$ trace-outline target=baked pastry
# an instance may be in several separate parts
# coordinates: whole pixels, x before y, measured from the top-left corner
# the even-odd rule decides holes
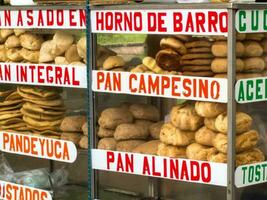
[[[77,43],[77,49],[78,55],[82,58],[85,63],[87,63],[87,53],[86,55],[87,50],[86,52],[87,47],[87,43],[86,39],[87,40],[85,36],[81,38],[80,39]]]
[[[204,121],[204,125],[209,129],[213,131],[217,132],[217,130],[215,124],[216,118],[205,118]]]
[[[186,155],[188,159],[199,160],[207,161],[207,155],[213,152],[216,152],[216,149],[213,147],[209,147],[196,143],[194,143],[190,145],[186,148]]]
[[[108,129],[101,127],[99,127],[99,129],[97,133],[98,137],[102,138],[113,137],[115,132],[114,130]]]
[[[52,40],[48,40],[48,41],[43,42],[41,46],[39,59],[39,63],[45,63],[54,61],[54,60],[56,57],[56,55],[53,55],[52,52],[52,48],[53,42]]]
[[[252,130],[250,131],[249,131],[237,136],[236,139],[236,145],[235,145],[237,154],[238,153],[243,152],[252,148],[256,146],[258,142],[259,138],[259,135],[257,131],[253,130]],[[219,133],[220,134],[217,134],[213,141],[213,144],[214,146],[219,152],[227,154],[227,145],[228,143],[227,136],[223,134]]]
[[[139,125],[143,126],[143,128],[148,130],[149,132],[149,127],[154,123],[148,120],[146,120],[138,119],[134,121],[134,123]]]
[[[160,133],[161,129],[164,124],[164,123],[165,122],[161,121],[159,122],[158,122],[151,124],[149,128],[150,136],[154,139],[159,139],[160,137]]]
[[[124,60],[121,56],[110,56],[104,61],[103,65],[103,69],[106,70],[111,70],[111,69],[124,67],[126,64]]]
[[[181,130],[195,131],[203,125],[204,119],[198,115],[197,114],[193,105],[188,104],[182,107],[180,106],[174,106],[171,111],[170,116],[171,121],[173,125]]]
[[[216,58],[212,61],[211,66],[211,70],[215,73],[226,73],[228,68],[227,58]],[[244,70],[245,66],[245,64],[242,59],[237,58],[236,61],[236,71],[238,72],[242,72]]]
[[[81,58],[78,53],[77,46],[78,45],[74,44],[70,46],[65,53],[65,57],[66,59],[69,63],[76,62],[80,61],[81,59]]]
[[[194,142],[195,138],[195,132],[189,131],[182,131],[177,128],[170,123],[167,123],[163,125],[160,132],[160,139],[163,143],[175,146],[186,146]]]
[[[114,130],[117,126],[123,123],[132,123],[133,121],[133,115],[126,109],[122,108],[118,108],[114,107],[115,108],[109,108],[105,110],[102,112],[98,121],[98,122],[101,127]]]
[[[11,61],[15,62],[19,62],[23,60],[23,58],[21,54],[21,50],[18,48],[11,48],[13,49],[8,49],[6,52],[7,59],[9,59]]]
[[[116,129],[114,134],[114,138],[117,140],[123,140],[140,139],[147,139],[149,135],[149,133],[148,129],[143,129],[145,128],[141,125],[128,123],[125,123],[118,125]]]
[[[158,147],[160,143],[160,141],[158,140],[152,140],[150,141],[139,145],[131,151],[134,153],[146,154],[151,155],[157,155]]]
[[[82,131],[85,136],[88,136],[88,123],[86,123],[88,122],[84,123],[82,127]]]
[[[227,57],[228,48],[227,47],[227,42],[225,41],[216,41],[212,46],[212,52],[214,56],[219,57]],[[245,49],[244,45],[240,42],[237,42],[236,45],[236,56],[238,57],[242,57],[244,55]]]
[[[22,48],[20,52],[20,53],[24,60],[25,60],[31,63],[38,63],[39,61],[39,55],[40,55],[39,51],[33,51],[23,48]]]
[[[260,149],[256,148],[254,148],[252,149],[247,151],[236,155],[236,166],[244,165],[249,164],[257,163],[259,162],[263,162],[265,159],[265,157],[263,153]]]
[[[116,146],[116,150],[118,151],[125,152],[132,152],[132,150],[136,148],[138,146],[145,143],[147,141],[141,140],[126,140],[128,141],[123,141],[117,142]]]
[[[97,146],[98,149],[109,150],[114,150],[112,151],[116,150],[116,145],[117,143],[115,139],[113,138],[104,138],[100,140],[98,144],[98,148]]]
[[[170,157],[177,158],[186,158],[186,147],[180,147],[169,145],[162,143],[161,142],[158,146],[158,148],[157,155],[160,156]]]
[[[164,70],[160,67],[158,65],[155,59],[151,57],[145,57],[142,62],[147,68],[155,73],[159,74],[163,74],[164,72]]]
[[[187,52],[187,50],[185,46],[181,41],[171,37],[167,38],[163,38],[160,42],[160,47],[163,49],[168,49],[170,48],[174,50],[181,55],[185,55]]]
[[[248,33],[246,36],[246,40],[250,40],[261,41],[264,37],[264,33]]]
[[[257,57],[262,56],[263,52],[263,48],[262,47],[259,43],[260,42],[252,41],[246,41],[243,43],[245,47],[244,57]]]
[[[78,145],[82,137],[82,135],[78,133],[69,133],[63,132],[61,135],[61,140],[71,141],[72,142],[76,145]]]
[[[84,149],[88,149],[88,137],[86,136],[82,136],[81,140],[79,142],[79,146]]]
[[[14,29],[14,32],[15,36],[19,36],[26,32],[26,30],[24,29]]]
[[[21,35],[20,34],[19,40],[20,38],[20,43],[23,48],[25,48],[29,50],[40,50],[41,46],[44,41],[43,37],[40,35],[35,34],[31,33],[25,33]]]
[[[179,70],[181,65],[180,66],[180,61],[181,57],[177,52],[171,49],[163,49],[158,52],[156,56],[156,61],[159,66],[163,69],[169,71],[177,71]]]
[[[54,61],[56,65],[68,65],[69,63],[66,59],[65,57],[61,56],[57,56]]]
[[[51,52],[55,57],[58,56],[62,55],[70,48],[74,41],[74,37],[70,34],[66,32],[62,31],[56,31],[56,32],[53,37],[52,42]]]
[[[14,48],[22,46],[20,45],[20,41],[18,37],[14,35],[10,35],[12,36],[9,36],[5,42],[5,47],[8,48]]]
[[[245,72],[260,72],[264,70],[265,68],[265,62],[263,58],[259,57],[250,57],[252,58],[248,58],[244,59],[245,66],[244,69]]]
[[[6,38],[14,33],[14,30],[12,29],[1,29],[0,32],[0,37],[6,39]]]
[[[203,145],[209,146],[213,146],[213,141],[217,134],[217,132],[211,130],[204,126],[205,127],[200,128],[195,134],[195,141],[200,144]]]
[[[0,62],[3,62],[7,61],[8,57],[7,59],[7,51],[4,45],[0,45]]]
[[[213,152],[208,154],[207,156],[207,160],[210,162],[223,163],[227,163],[227,155],[223,153],[216,151],[218,152]]]
[[[61,131],[68,132],[82,132],[82,127],[85,122],[86,124],[86,116],[67,116],[69,117],[65,117],[62,122],[60,128]]]
[[[137,66],[133,68],[132,68],[130,72],[135,73],[144,73],[148,71],[149,70],[145,65],[141,64]]]
[[[239,134],[243,133],[250,130],[252,123],[252,119],[248,114],[241,112],[237,112],[236,115],[236,133]],[[222,133],[227,134],[228,128],[227,128],[228,126],[227,113],[222,113],[216,118],[215,122],[215,126],[218,131]]]
[[[220,103],[206,102],[196,102],[195,107],[196,113],[200,116],[208,118],[212,118],[217,116],[222,113],[226,111],[228,105]]]
[[[153,121],[155,122],[160,120],[160,114],[158,110],[155,106],[144,104],[133,104],[129,107],[129,111],[131,112],[135,119],[139,119]]]

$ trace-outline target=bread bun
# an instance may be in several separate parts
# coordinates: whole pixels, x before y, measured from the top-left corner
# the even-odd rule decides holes
[[[226,111],[228,105],[220,103],[204,102],[196,102],[195,107],[195,109],[198,115],[204,117],[208,118],[212,118],[217,116],[222,113]]]
[[[181,66],[180,61],[181,57],[178,53],[171,49],[166,49],[159,51],[156,56],[156,61],[159,66],[163,69],[169,71],[175,71],[179,70]]]
[[[204,126],[205,127],[200,128],[195,134],[195,141],[200,144],[203,145],[209,146],[213,146],[213,141],[217,134],[218,133],[211,130]]]
[[[124,59],[120,56],[110,56],[104,61],[103,65],[103,69],[108,70],[110,70],[116,68],[124,67],[126,63],[125,63]]]
[[[219,57],[225,57],[226,59],[228,52],[227,42],[225,41],[216,41],[218,42],[214,42],[214,44],[212,46],[212,52],[214,56]],[[244,45],[240,42],[237,42],[236,45],[236,56],[238,57],[242,57],[244,55],[245,49]]]
[[[170,48],[174,50],[181,55],[185,55],[187,52],[187,50],[185,46],[181,41],[171,37],[167,38],[163,38],[160,42],[160,47],[163,49],[168,49]]]
[[[196,143],[194,143],[190,145],[186,148],[186,155],[188,159],[199,160],[207,161],[207,155],[213,152],[216,152],[216,149],[213,147],[209,147]]]
[[[158,154],[158,156],[162,156],[176,158],[186,158],[186,147],[180,147],[169,145],[162,143],[161,142],[158,146],[157,156]]]
[[[227,58],[216,58],[212,61],[211,66],[211,70],[215,73],[226,73],[228,68],[228,62]],[[242,72],[244,70],[245,66],[245,64],[242,59],[238,59],[237,57],[236,62],[236,72]]]

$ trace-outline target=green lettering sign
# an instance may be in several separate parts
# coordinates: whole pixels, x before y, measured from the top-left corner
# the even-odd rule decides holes
[[[244,84],[242,80],[240,83],[239,90],[238,101],[245,101],[244,86]]]

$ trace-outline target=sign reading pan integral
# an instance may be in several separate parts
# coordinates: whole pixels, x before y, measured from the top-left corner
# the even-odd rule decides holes
[[[0,11],[0,28],[21,28],[25,29],[32,28],[58,29],[86,29],[86,9],[71,9],[67,10],[59,9],[52,9],[48,10],[44,9],[38,9],[30,10],[32,9],[22,10],[10,10],[6,9]]]
[[[219,102],[223,103],[227,102],[227,79],[221,79],[198,77],[194,77],[171,75],[164,75],[144,73],[117,72],[105,71],[100,71],[94,70],[92,75],[93,75],[92,89],[96,92],[103,92],[125,94],[162,97],[180,99],[196,100],[201,101]]]
[[[76,146],[72,142],[68,141],[53,139],[45,137],[38,137],[30,135],[24,134],[19,134],[7,132],[0,132],[0,151],[15,154],[28,156],[46,159],[54,160],[68,163],[72,163],[76,160],[77,156],[77,151]]]
[[[259,32],[267,32],[267,10],[239,10],[236,14],[236,28],[238,32],[248,33]]]
[[[265,77],[266,78],[261,78],[247,79],[239,80],[236,84],[235,94],[236,100],[239,103],[248,103],[253,102],[266,101],[267,99],[267,78]]]
[[[52,200],[52,198],[49,192],[44,190],[34,188],[7,182],[1,181],[0,182],[0,199],[7,200]]]
[[[235,183],[238,188],[247,186],[252,185],[263,183],[267,182],[267,162],[262,162],[260,163],[252,164],[248,165],[244,165],[237,168],[235,174]]]
[[[182,10],[177,9],[173,10],[109,10],[105,11],[101,10],[95,10],[91,11],[92,20],[91,24],[93,33],[132,33],[155,34],[183,34],[206,35],[227,35],[228,27],[227,22],[228,15],[227,10],[223,9],[215,10],[202,9]]]
[[[222,163],[212,163],[208,162],[191,160],[183,159],[179,159],[140,154],[110,151],[93,149],[92,152],[92,161],[93,159],[92,168],[95,169],[116,172],[155,177],[175,180],[180,181],[198,183],[221,186],[227,186],[227,165]]]

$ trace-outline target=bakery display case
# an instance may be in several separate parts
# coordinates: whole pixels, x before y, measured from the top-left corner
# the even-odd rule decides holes
[[[1,86],[0,93],[0,182],[1,190],[0,199],[8,199],[35,200],[66,199],[79,200],[88,198],[88,175],[88,151],[87,74],[87,65],[86,16],[86,4],[66,5],[58,4],[54,1],[54,5],[34,6],[0,6],[1,23],[0,38],[0,82]]]
[[[92,157],[91,190],[91,199],[184,199],[231,200],[266,199],[266,180],[265,176],[266,154],[266,118],[265,114],[266,100],[266,35],[263,23],[266,4],[252,3],[155,4],[136,4],[91,6],[90,16],[91,20],[91,46],[89,76],[90,102],[90,145]]]

